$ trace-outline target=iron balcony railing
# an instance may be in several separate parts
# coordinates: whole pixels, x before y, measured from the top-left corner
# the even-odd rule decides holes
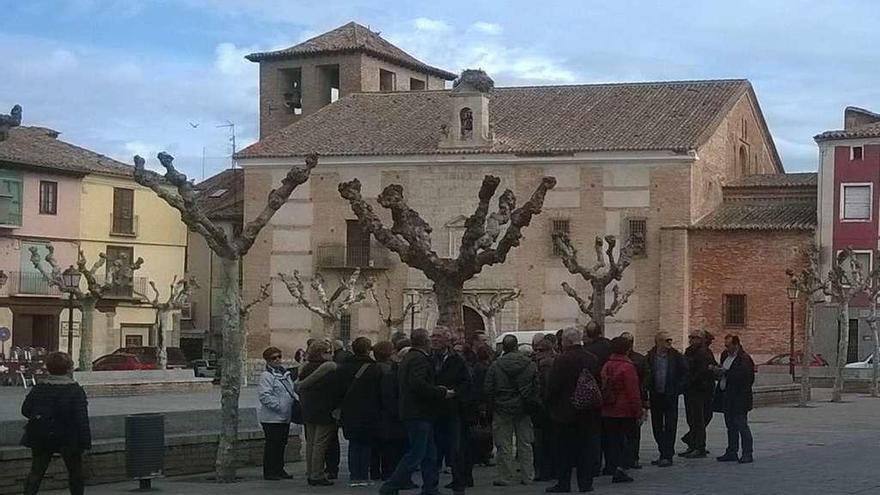
[[[26,296],[30,295],[39,296],[59,296],[63,294],[58,288],[51,286],[41,273],[37,272],[7,272],[8,277],[6,293],[12,296]]]
[[[104,298],[123,299],[134,299],[138,297],[137,294],[142,294],[149,295],[147,287],[148,287],[148,279],[145,277],[133,277],[129,283],[121,283],[115,284],[111,282],[109,285],[109,290],[104,292]],[[106,278],[98,282],[106,282]]]
[[[326,269],[341,268],[386,269],[390,267],[390,258],[388,250],[372,242],[369,246],[351,246],[343,244],[333,244],[319,245],[317,251],[317,267]]]

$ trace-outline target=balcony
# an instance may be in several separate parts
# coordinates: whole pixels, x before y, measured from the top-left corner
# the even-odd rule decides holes
[[[130,284],[112,285],[109,287],[111,288],[104,293],[104,299],[137,299],[135,292],[142,294],[148,294],[148,280],[144,277],[133,277]],[[99,278],[99,282],[103,282],[107,279],[101,280]]]
[[[7,272],[8,277],[6,293],[10,296],[43,296],[58,297],[63,294],[57,287],[50,286],[41,273],[35,272]]]
[[[375,243],[365,246],[348,246],[344,244],[330,244],[317,246],[317,267],[328,269],[388,269],[391,263],[389,251]]]
[[[136,215],[132,217],[122,217],[111,214],[111,223],[110,236],[130,237],[138,237],[139,217]]]

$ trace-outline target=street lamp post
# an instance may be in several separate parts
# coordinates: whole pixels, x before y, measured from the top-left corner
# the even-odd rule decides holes
[[[790,304],[790,348],[789,369],[792,380],[794,381],[795,377],[795,371],[794,332],[794,315],[795,301],[797,300],[799,293],[799,288],[793,284],[786,289]],[[806,362],[808,366],[811,362],[811,356],[803,356],[802,359],[810,360]]]
[[[71,265],[61,274],[63,288],[68,294],[68,331],[67,352],[70,357],[73,353],[73,308],[74,292],[76,288],[78,288],[81,276],[81,273]]]

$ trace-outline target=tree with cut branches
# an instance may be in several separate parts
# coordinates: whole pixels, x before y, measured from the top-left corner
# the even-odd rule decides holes
[[[504,263],[511,249],[519,245],[522,238],[522,229],[528,225],[534,215],[540,214],[547,192],[556,186],[556,178],[544,177],[527,202],[517,208],[515,194],[508,189],[498,198],[498,212],[489,213],[490,203],[500,183],[500,178],[486,174],[478,194],[479,201],[475,211],[465,222],[465,229],[457,258],[441,258],[433,249],[431,239],[432,227],[414,210],[406,204],[402,185],[394,184],[387,186],[378,197],[378,204],[391,211],[393,225],[387,228],[368,202],[362,198],[360,182],[356,179],[339,184],[340,195],[348,201],[361,226],[381,244],[398,255],[403,263],[422,272],[433,284],[433,290],[437,298],[439,313],[438,324],[459,331],[463,330],[464,283],[482,271],[485,266]]]
[[[852,248],[845,248],[834,258],[828,278],[829,292],[838,309],[838,325],[839,331],[837,360],[835,366],[835,374],[832,395],[832,402],[841,402],[844,386],[844,368],[847,363],[847,356],[849,344],[849,306],[852,299],[868,290],[870,279],[865,274],[862,267],[853,254]]]
[[[239,413],[238,404],[242,379],[243,345],[241,305],[242,301],[239,279],[239,265],[242,258],[249,250],[262,230],[281,206],[285,204],[294,190],[309,179],[311,170],[317,165],[318,158],[315,154],[307,156],[303,167],[292,167],[283,179],[281,185],[269,193],[266,205],[256,218],[245,224],[239,234],[228,236],[220,224],[213,222],[198,204],[198,191],[184,174],[174,169],[172,156],[163,152],[158,154],[158,159],[167,172],[163,176],[145,169],[145,160],[139,156],[134,157],[135,170],[134,177],[138,183],[153,190],[161,199],[180,212],[181,219],[191,231],[201,234],[210,248],[221,260],[221,281],[223,316],[222,330],[223,346],[221,360],[221,395],[222,423],[215,466],[218,482],[235,482],[235,445],[238,435]]]
[[[154,281],[148,281],[153,293],[152,297],[134,290],[134,294],[142,299],[142,301],[156,311],[155,323],[156,331],[157,359],[157,368],[163,370],[167,368],[167,353],[166,332],[171,313],[184,309],[188,303],[193,290],[197,289],[198,285],[194,277],[178,279],[175,274],[169,287],[168,297],[162,301],[161,295]]]
[[[497,317],[507,304],[519,298],[522,294],[520,289],[516,289],[511,291],[498,290],[490,294],[466,294],[466,300],[469,305],[480,314],[484,321],[490,343],[494,343],[498,336],[497,321]]]
[[[79,370],[87,371],[92,369],[93,351],[93,329],[94,313],[99,301],[120,290],[132,288],[133,273],[143,265],[143,259],[139,258],[132,262],[124,255],[114,260],[108,266],[106,256],[99,252],[99,258],[90,267],[82,250],[78,251],[77,265],[67,268],[77,271],[86,284],[85,291],[78,287],[69,288],[64,285],[62,278],[62,271],[54,255],[54,246],[48,243],[46,255],[42,260],[37,247],[30,247],[32,265],[39,271],[50,286],[71,294],[79,302],[81,311],[79,361]],[[99,279],[98,272],[103,266],[105,273],[103,281]],[[73,330],[69,329],[69,338],[73,338]]]
[[[336,290],[329,297],[323,277],[317,272],[312,278],[309,284],[319,299],[313,303],[306,292],[305,285],[298,271],[294,270],[293,274],[278,273],[278,277],[286,287],[295,303],[322,317],[322,334],[312,334],[312,338],[338,338],[336,332],[337,324],[350,307],[363,301],[373,286],[373,280],[368,278],[364,282],[360,282],[360,269],[355,269],[350,277],[342,279]]]
[[[813,353],[813,342],[815,323],[815,304],[824,299],[824,295],[830,295],[828,279],[823,279],[820,273],[818,257],[818,249],[812,244],[805,254],[807,261],[806,265],[799,273],[789,268],[786,272],[790,279],[790,285],[798,288],[798,295],[804,299],[806,303],[804,334],[801,368],[801,389],[798,406],[805,407],[811,398],[811,381],[810,377],[811,371],[810,367]]]
[[[386,328],[389,337],[396,331],[401,330],[409,314],[416,311],[417,306],[422,303],[422,297],[420,294],[417,300],[414,298],[406,304],[402,312],[398,315],[395,310],[395,304],[393,303],[390,288],[390,278],[385,274],[385,283],[382,292],[381,300],[377,293],[375,284],[370,290],[370,295],[375,303],[381,319]]]
[[[579,263],[577,250],[573,245],[567,232],[558,231],[553,233],[553,240],[564,265],[570,273],[581,276],[591,287],[591,293],[586,301],[566,281],[561,284],[567,295],[576,301],[581,312],[586,315],[604,331],[605,327],[605,317],[614,317],[628,301],[634,290],[621,291],[618,284],[632,259],[635,240],[631,237],[620,250],[619,257],[615,257],[616,237],[610,234],[603,238],[599,235],[595,239],[594,248],[597,262],[590,268]],[[611,305],[606,303],[606,288],[613,283]]]
[[[269,282],[262,285],[256,298],[246,303],[241,298],[239,302],[239,313],[241,321],[241,327],[242,337],[241,341],[242,349],[241,353],[242,361],[242,366],[245,371],[242,375],[242,385],[247,387],[249,380],[247,370],[247,342],[249,334],[249,330],[247,322],[254,307],[269,299],[271,295],[272,282]]]

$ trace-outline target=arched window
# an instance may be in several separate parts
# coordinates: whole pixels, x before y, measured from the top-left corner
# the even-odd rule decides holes
[[[473,119],[472,110],[467,107],[461,109],[460,114],[460,119],[461,139],[468,139],[472,137],[473,133]]]
[[[741,146],[739,150],[738,163],[738,174],[741,176],[745,176],[750,174],[749,165],[749,158],[748,153],[745,146]]]

